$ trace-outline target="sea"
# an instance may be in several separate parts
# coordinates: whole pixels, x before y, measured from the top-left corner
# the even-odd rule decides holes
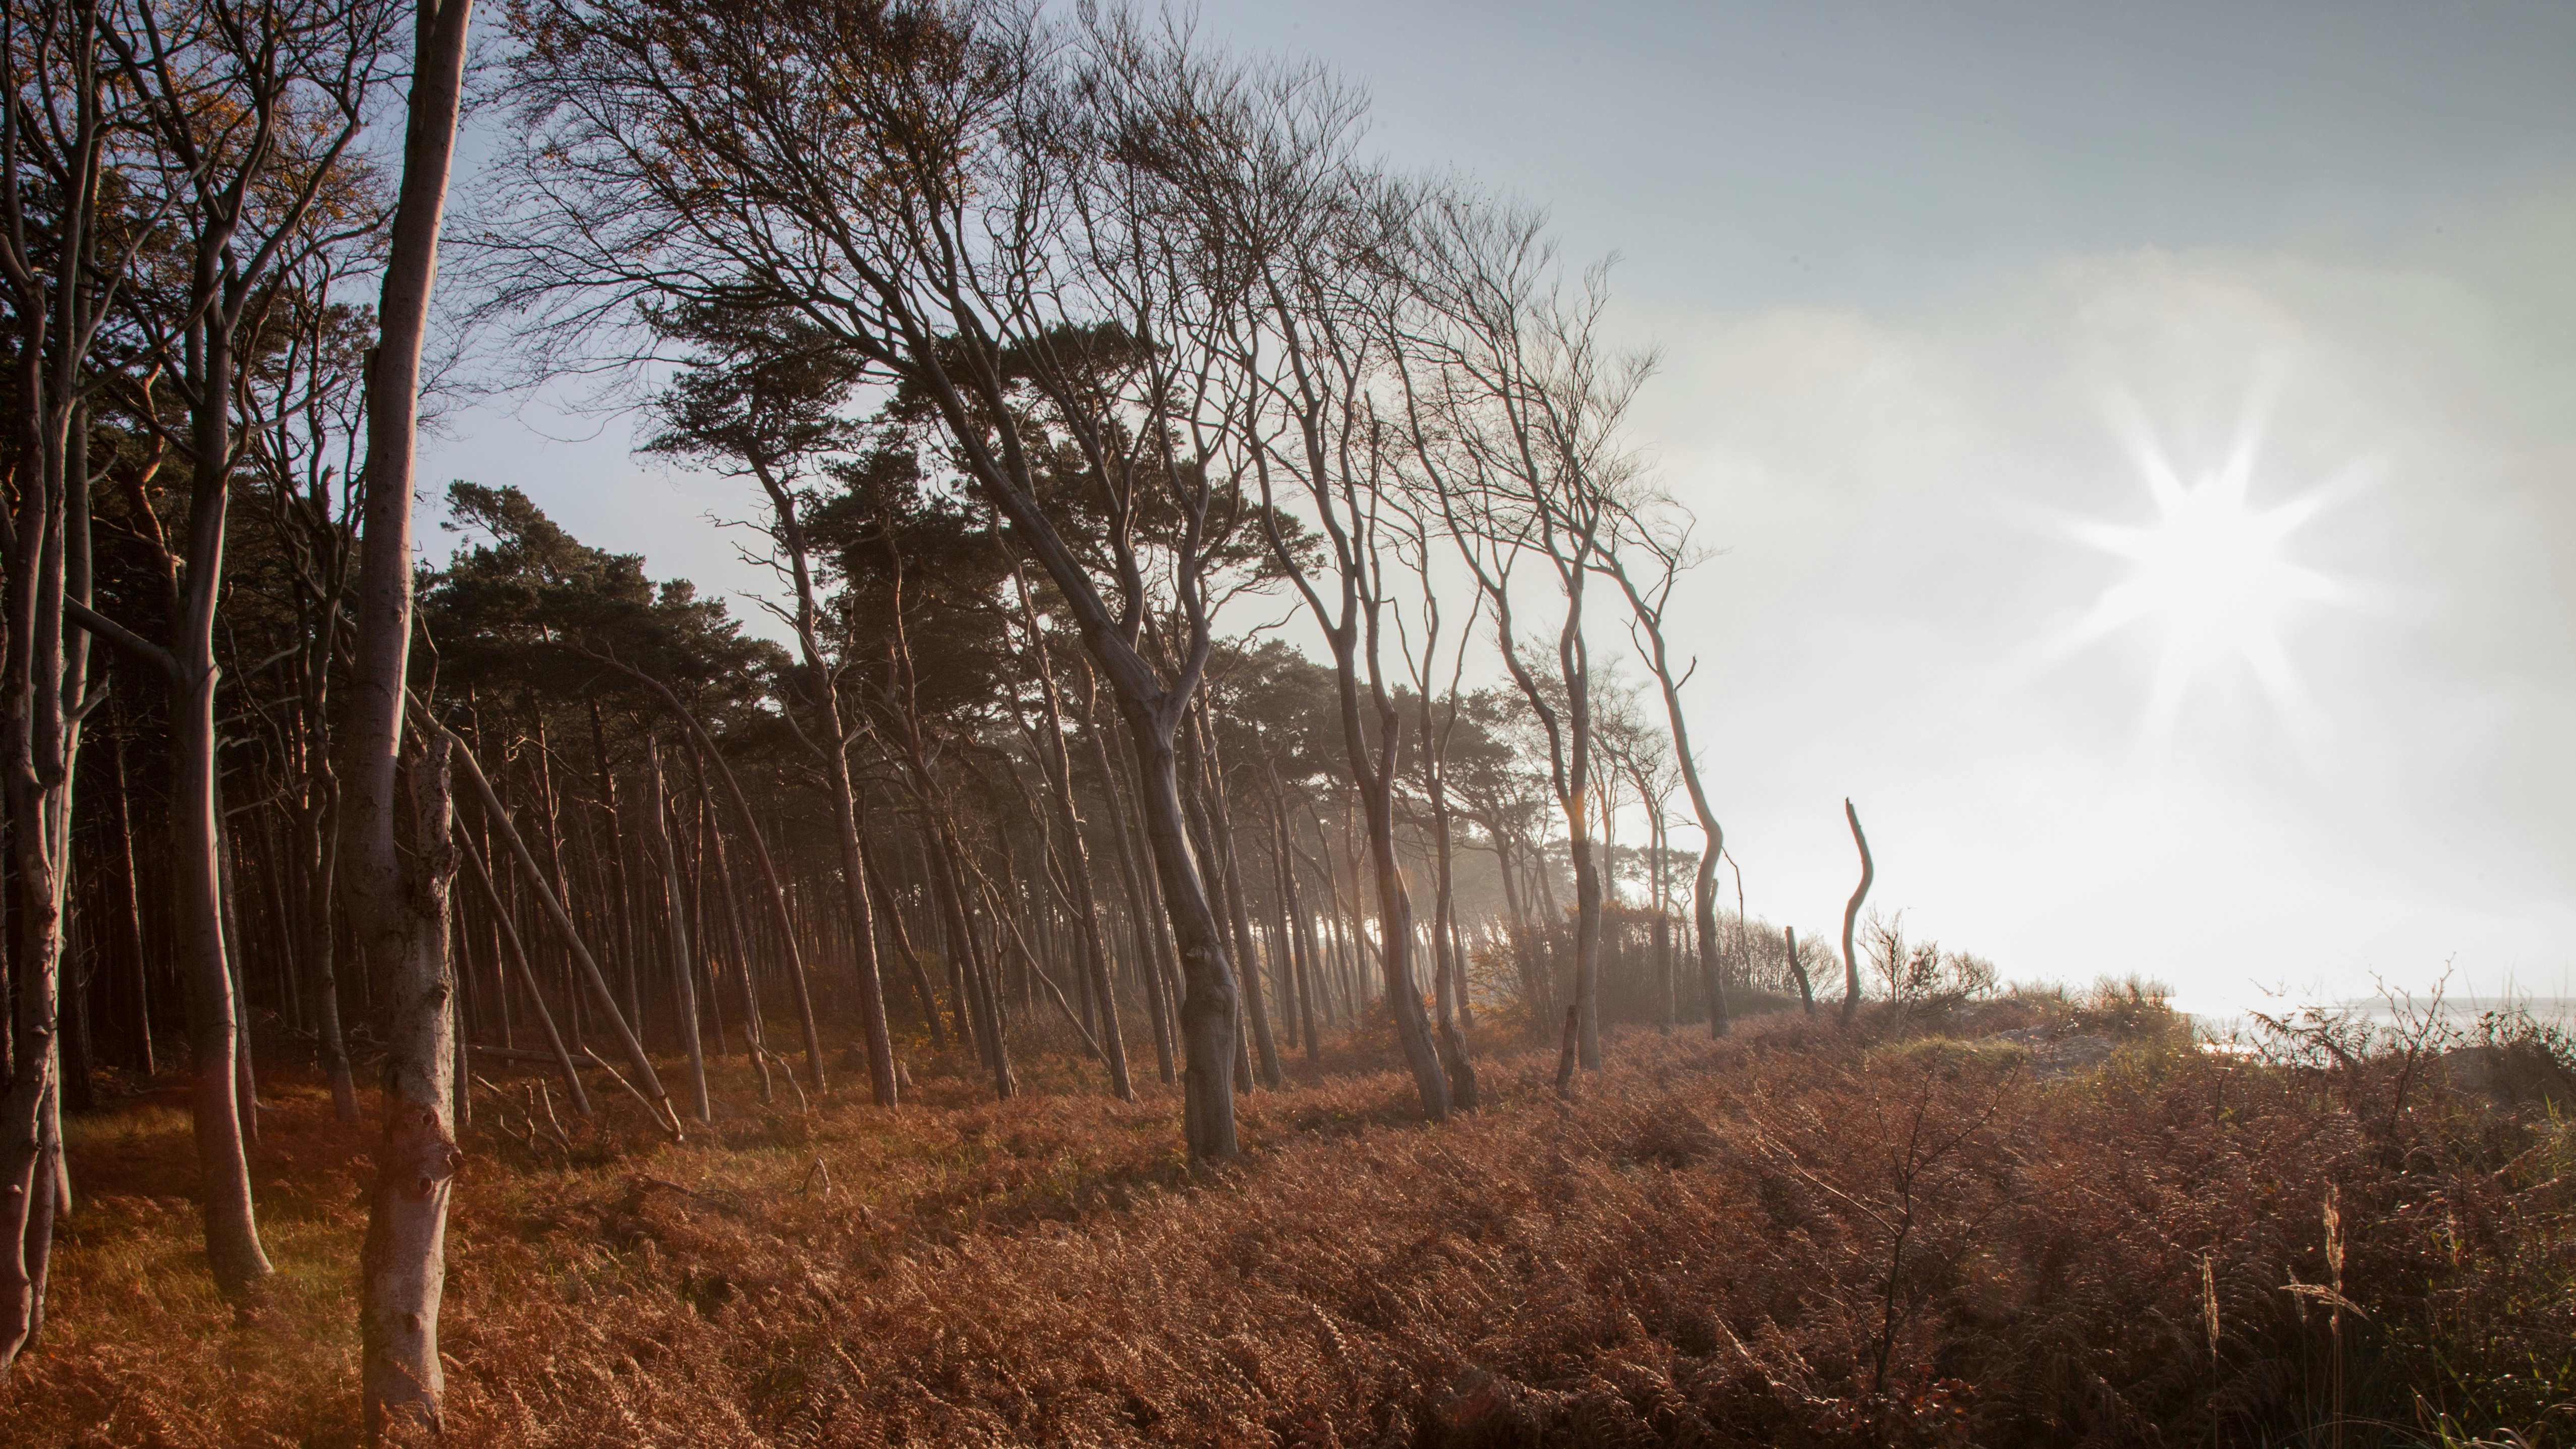
[[[2410,1002],[2402,995],[2393,1000],[2384,996],[2342,999],[2319,1004],[2286,1002],[2261,1013],[2285,1021],[2312,1007],[2386,1029],[2420,1021],[2427,1010],[2435,1012],[2443,1026],[2460,1033],[2470,1032],[2487,1013],[2521,1012],[2536,1021],[2576,1034],[2576,996],[2505,996],[2445,995],[2437,1002],[2421,994]],[[2204,1039],[2219,1042],[2250,1039],[2259,1034],[2254,1011],[2234,1013],[2190,1013],[2191,1020]]]

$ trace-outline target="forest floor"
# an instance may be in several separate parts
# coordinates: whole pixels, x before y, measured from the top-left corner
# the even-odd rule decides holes
[[[604,1130],[525,1134],[524,1071],[477,1095],[452,1217],[443,1337],[454,1442],[481,1445],[1021,1444],[2295,1444],[2576,1443],[2576,1131],[2545,1096],[2567,1063],[2541,1053],[2532,1101],[2463,1088],[2436,1058],[2391,1051],[2314,1069],[2204,1051],[2160,1004],[2112,995],[1904,1012],[1873,1006],[1849,1032],[1789,1012],[1744,1021],[1729,1039],[1622,1028],[1562,1102],[1550,1050],[1499,1050],[1478,1060],[1484,1108],[1433,1128],[1371,1040],[1344,1040],[1282,1090],[1241,1098],[1241,1158],[1194,1168],[1180,1152],[1176,1090],[1148,1082],[1132,1107],[1105,1097],[1096,1066],[1062,1055],[1022,1063],[1022,1095],[996,1104],[964,1058],[915,1057],[912,1100],[888,1113],[865,1105],[851,1070],[826,1100],[764,1108],[738,1063],[717,1073],[718,1122],[671,1145],[621,1101]],[[274,1280],[246,1305],[219,1300],[201,1256],[186,1117],[172,1084],[66,1124],[79,1210],[61,1224],[45,1338],[0,1393],[0,1439],[12,1445],[342,1445],[357,1435],[355,1284],[371,1126],[337,1125],[318,1085],[276,1076],[253,1164]]]

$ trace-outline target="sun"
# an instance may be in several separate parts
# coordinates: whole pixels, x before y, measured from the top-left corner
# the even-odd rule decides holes
[[[2062,641],[2067,649],[2134,627],[2155,629],[2160,637],[2158,663],[2146,713],[2151,731],[2169,726],[2196,678],[2232,664],[2248,669],[2280,705],[2293,702],[2298,688],[2280,638],[2284,618],[2301,604],[2338,600],[2346,593],[2334,580],[2289,558],[2285,545],[2323,507],[2333,491],[2320,487],[2265,506],[2251,498],[2262,432],[2249,422],[2223,463],[2189,477],[2175,467],[2159,442],[2142,428],[2132,435],[2131,452],[2156,514],[2145,524],[2117,524],[2091,519],[2065,520],[2066,531],[2081,541],[2126,560],[2130,567]]]

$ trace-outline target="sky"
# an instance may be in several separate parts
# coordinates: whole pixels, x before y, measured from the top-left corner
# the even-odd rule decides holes
[[[1325,60],[1369,90],[1376,152],[1547,208],[1570,263],[1615,256],[1613,335],[1660,357],[1634,436],[1713,554],[1682,590],[1692,727],[1752,912],[1831,940],[1858,870],[1841,803],[1858,808],[1878,865],[1870,903],[2023,981],[2147,975],[2205,1013],[2398,989],[2576,995],[2576,328],[2576,6],[2489,4],[2199,6],[1207,3],[1196,22],[1212,43]],[[520,486],[579,536],[721,593],[765,586],[714,520],[749,511],[727,484],[632,458],[624,418],[565,412],[546,396],[489,399],[448,416],[422,474]]]

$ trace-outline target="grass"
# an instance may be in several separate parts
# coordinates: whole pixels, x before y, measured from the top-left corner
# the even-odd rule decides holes
[[[1342,1041],[1287,1089],[1242,1100],[1243,1158],[1211,1169],[1181,1159],[1175,1092],[1150,1085],[1134,1107],[1099,1096],[1096,1069],[1063,1055],[1025,1061],[1023,1097],[987,1102],[969,1062],[916,1057],[913,1102],[884,1113],[835,1095],[807,1114],[755,1108],[747,1079],[721,1075],[722,1120],[681,1146],[655,1140],[626,1104],[566,1150],[516,1137],[525,1110],[479,1092],[455,1208],[443,1339],[457,1440],[488,1445],[1098,1443],[1505,1445],[1550,1443],[1875,1444],[2568,1444],[2576,1427],[2576,1135],[2543,1104],[2507,1111],[2440,1083],[2411,1082],[2399,1112],[2391,1058],[2325,1067],[2197,1052],[2172,1016],[2116,995],[1868,1012],[1848,1035],[1789,1013],[1747,1020],[1729,1040],[1622,1030],[1570,1105],[1554,1097],[1552,1049],[1484,1057],[1488,1109],[1437,1129],[1420,1124],[1390,1052],[1365,1036]],[[356,1431],[354,1279],[367,1131],[337,1126],[318,1090],[286,1083],[254,1161],[276,1282],[238,1310],[217,1299],[198,1250],[185,1117],[163,1096],[73,1125],[69,1152],[83,1208],[63,1225],[46,1340],[0,1395],[13,1445],[348,1444]],[[1993,1033],[2024,1027],[2115,1036],[2107,1063],[2067,1075]],[[2333,1285],[2322,1210],[2341,1207],[2343,1310],[2287,1285]]]

